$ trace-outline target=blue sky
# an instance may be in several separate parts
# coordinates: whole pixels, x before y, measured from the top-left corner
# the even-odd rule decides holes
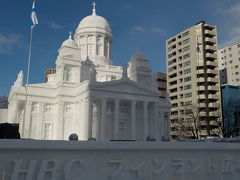
[[[161,71],[165,71],[165,43],[166,39],[191,26],[201,20],[206,20],[207,23],[218,26],[218,41],[219,47],[231,41],[240,39],[240,0],[137,0],[96,0],[97,6],[97,14],[106,18],[111,26],[114,37],[113,46],[113,64],[120,65],[125,64],[136,51],[138,47],[151,62],[154,72]],[[92,8],[92,0],[36,0],[36,6],[39,25],[34,29],[32,59],[30,75],[30,83],[39,83],[43,82],[45,69],[49,67],[55,67],[55,62],[58,50],[64,40],[68,38],[68,32],[76,29],[81,19],[91,14]],[[15,80],[19,71],[23,70],[26,76],[30,28],[30,19],[32,0],[1,0],[0,6],[0,96],[8,95],[11,86]]]

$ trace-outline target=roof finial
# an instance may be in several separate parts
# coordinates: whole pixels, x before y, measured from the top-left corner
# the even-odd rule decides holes
[[[69,35],[69,39],[72,39],[72,34],[73,34],[70,30]]]
[[[93,7],[93,14],[91,15],[96,15],[96,3],[94,2],[92,3]]]

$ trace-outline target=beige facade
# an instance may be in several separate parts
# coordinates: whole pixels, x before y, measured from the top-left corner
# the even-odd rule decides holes
[[[166,41],[166,50],[167,58],[166,56],[167,70],[167,88],[172,106],[171,111],[171,121],[172,137],[175,138],[181,137],[196,138],[193,132],[187,132],[189,131],[195,131],[197,134],[197,138],[215,136],[217,131],[217,118],[219,118],[220,96],[219,81],[219,77],[217,57],[217,38],[216,27],[205,23],[203,20],[197,24],[172,37]],[[186,132],[180,135],[179,132]]]
[[[221,84],[227,84],[239,86],[240,84],[240,39],[239,41],[229,44],[218,50],[218,60],[220,72],[220,76]]]
[[[169,97],[167,95],[167,77],[166,73],[162,72],[157,72],[153,74],[153,77],[156,84],[156,86],[158,89],[160,93],[160,96],[158,97],[163,98]]]

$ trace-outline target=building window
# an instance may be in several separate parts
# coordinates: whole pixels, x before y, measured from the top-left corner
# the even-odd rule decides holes
[[[184,70],[184,74],[192,73],[191,72],[191,68]]]
[[[229,57],[232,57],[232,54],[229,54]]]
[[[187,46],[183,48],[183,52],[184,52],[190,49],[190,46]]]
[[[192,97],[192,93],[186,93],[185,96],[185,98]]]
[[[235,75],[239,75],[239,72],[235,72]]]
[[[50,140],[52,137],[52,123],[50,122],[45,122],[44,125],[44,139],[46,140]]]
[[[187,36],[188,34],[189,36],[189,31],[187,31],[183,33],[182,36],[183,37]]]
[[[186,61],[188,62],[184,62],[183,65],[184,67],[190,65],[191,65],[191,61]]]
[[[168,72],[169,72],[173,71],[177,69],[177,66],[174,66],[170,68],[169,67]]]
[[[240,66],[236,65],[235,68],[238,68]]]
[[[240,48],[240,44],[238,44],[238,48]]]
[[[192,101],[186,101],[185,104],[187,106],[192,104]]]
[[[182,44],[185,44],[189,42],[191,40],[188,38],[184,40],[183,39]]]
[[[231,51],[232,49],[230,46],[228,50]]]
[[[184,90],[187,90],[192,88],[192,85],[190,83],[189,85],[185,85],[184,88]]]
[[[185,59],[190,57],[190,53],[183,55],[183,59]]]
[[[229,62],[231,65],[232,61],[232,60],[230,60]]]
[[[191,81],[191,76],[189,77],[184,78],[184,82],[185,82]]]

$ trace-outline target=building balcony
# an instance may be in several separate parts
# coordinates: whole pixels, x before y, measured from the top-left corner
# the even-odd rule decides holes
[[[204,74],[204,69],[201,69],[197,70],[197,73],[200,74]]]
[[[220,99],[219,95],[209,94],[208,97],[208,99]]]
[[[219,87],[217,86],[208,86],[208,90],[217,91],[219,91]]]
[[[205,82],[205,79],[202,77],[201,77],[196,80],[199,82]]]
[[[218,66],[218,65],[217,61],[206,61],[206,65],[214,66],[214,67]]]
[[[209,125],[214,126],[218,126],[218,122],[214,121],[210,121],[209,124]]]
[[[206,112],[201,112],[200,111],[199,116],[204,117],[208,116],[207,115]]]
[[[218,117],[220,115],[216,112],[211,111],[210,113],[209,111],[209,116],[212,117]]]
[[[206,107],[206,103],[200,103],[198,104],[200,108],[205,108]]]
[[[206,45],[205,48],[206,50],[210,50],[215,51],[217,50],[217,46],[215,45]]]
[[[207,37],[206,36],[205,41],[213,44],[216,44],[216,39]]]
[[[178,119],[180,117],[177,115],[172,115],[171,114],[170,119]]]
[[[200,94],[199,97],[199,99],[206,99],[206,96],[204,94]]]
[[[209,102],[208,107],[215,108],[219,108],[219,104],[215,103],[210,103]]]
[[[210,58],[215,59],[217,58],[217,55],[212,53],[206,53],[206,58]]]
[[[218,74],[218,70],[211,69],[207,69],[207,73],[210,74],[218,75],[216,74]]]
[[[205,89],[205,87],[203,86],[198,86],[197,90],[198,89],[200,91],[204,91]]]
[[[219,81],[219,79],[218,78],[214,78],[208,77],[207,80],[209,82],[213,82],[218,83]]]
[[[216,31],[214,29],[212,30],[206,30],[203,32],[207,35],[215,36],[216,35]]]

